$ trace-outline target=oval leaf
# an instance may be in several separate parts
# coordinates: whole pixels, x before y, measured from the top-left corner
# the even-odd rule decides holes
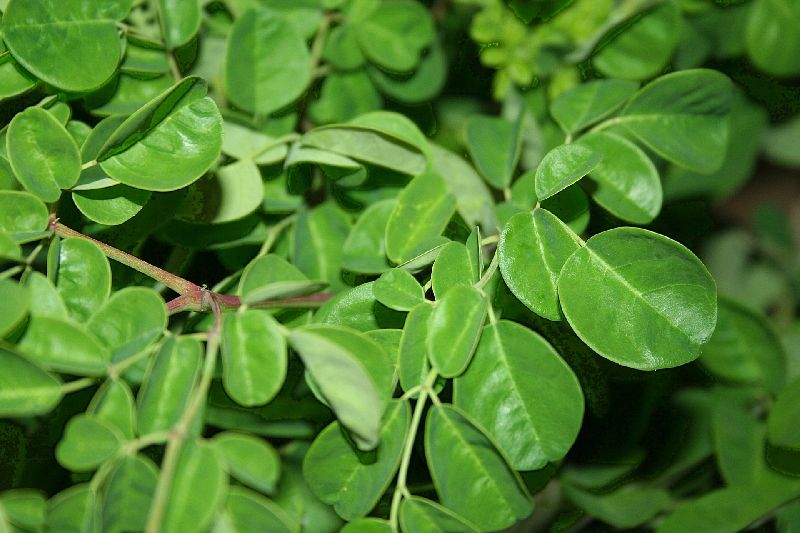
[[[629,80],[609,79],[602,79],[585,82],[559,95],[552,103],[549,110],[555,120],[567,134],[571,134],[595,123],[609,115],[621,107],[634,93],[638,87],[638,83]]]
[[[428,320],[428,329],[426,344],[431,363],[444,378],[456,377],[465,370],[479,341],[483,322],[487,313],[488,304],[484,295],[472,286],[459,285],[451,289],[435,306]]]
[[[247,485],[267,494],[275,492],[280,472],[280,458],[276,450],[265,441],[250,435],[231,432],[224,432],[216,435],[212,442],[228,466],[228,471],[233,477]]]
[[[64,373],[91,376],[99,376],[105,373],[111,360],[111,355],[98,339],[77,324],[59,318],[35,316],[30,320],[24,336],[18,345],[21,352],[47,368]]]
[[[123,440],[122,434],[114,427],[94,417],[82,414],[74,417],[67,423],[63,438],[58,444],[55,451],[58,462],[66,468],[75,472],[91,471],[116,454]]]
[[[111,288],[111,274],[109,262],[99,247],[94,243],[88,240],[77,238],[62,239],[58,253],[57,279],[56,284],[59,293],[72,317],[81,322],[86,322],[95,311],[102,306],[109,296]]]
[[[4,369],[0,376],[0,416],[4,417],[33,416],[46,413],[53,409],[60,401],[63,394],[60,380],[38,366],[11,352],[0,348],[0,366]]]
[[[408,311],[424,300],[424,295],[422,287],[410,273],[404,270],[395,268],[386,272],[373,283],[373,292],[377,300],[388,307],[400,311]]]
[[[559,145],[546,154],[537,168],[535,178],[535,192],[540,201],[547,199],[575,183],[594,169],[602,159],[600,155],[584,145],[576,144]]]

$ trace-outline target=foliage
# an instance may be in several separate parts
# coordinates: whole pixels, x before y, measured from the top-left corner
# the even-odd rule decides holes
[[[798,523],[799,355],[784,348],[800,342],[795,325],[797,256],[788,222],[775,211],[763,210],[754,236],[735,232],[715,236],[697,258],[697,231],[688,238],[680,198],[726,199],[748,179],[759,153],[787,166],[797,165],[798,105],[782,106],[754,93],[756,73],[778,89],[797,92],[785,78],[800,74],[797,1],[724,2],[627,0],[457,0],[427,4],[411,0],[1,0],[0,100],[7,123],[0,131],[0,505],[0,530],[18,531],[479,531],[581,528],[595,519],[612,527],[684,531],[735,531],[772,517],[786,531]],[[760,70],[741,72],[742,56]]]

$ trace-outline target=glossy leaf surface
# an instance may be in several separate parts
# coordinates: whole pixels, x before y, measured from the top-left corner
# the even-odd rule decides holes
[[[556,147],[546,154],[537,168],[535,182],[536,195],[540,201],[547,199],[575,183],[595,168],[601,160],[602,156],[582,144],[567,144]]]
[[[472,286],[459,285],[448,291],[442,299],[437,302],[428,320],[426,345],[432,366],[444,377],[453,377],[462,373],[469,363],[481,335],[481,330],[487,311],[488,304],[484,295]]]
[[[550,107],[550,113],[566,133],[573,133],[593,124],[609,115],[621,107],[634,93],[638,87],[637,83],[632,81],[615,79],[607,79],[603,80],[593,80],[579,85],[559,95],[552,103]]]

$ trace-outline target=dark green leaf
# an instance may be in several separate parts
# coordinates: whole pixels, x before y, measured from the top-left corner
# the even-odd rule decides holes
[[[351,229],[342,247],[342,267],[350,271],[369,274],[380,273],[391,268],[385,252],[385,242],[386,226],[395,205],[395,200],[383,200],[369,206],[361,215]]]
[[[569,485],[565,485],[565,493],[570,500],[587,512],[587,514],[620,529],[631,529],[643,524],[651,519],[671,503],[671,497],[665,489],[647,487],[630,484],[608,494],[596,495]]]
[[[144,510],[149,509],[156,489],[158,470],[151,460],[141,455],[127,455],[121,459],[114,469],[110,472],[102,490],[102,515],[104,530],[114,533],[122,533],[128,531],[139,531],[145,528],[147,514]]]
[[[223,531],[233,533],[246,533],[256,531],[266,531],[278,533],[291,533],[300,531],[300,527],[288,514],[272,501],[256,493],[240,487],[232,487],[228,492],[224,508],[215,523],[213,531]]]
[[[637,83],[632,81],[615,79],[602,79],[600,80],[593,80],[576,86],[560,95],[551,103],[550,110],[551,115],[566,133],[571,134],[593,124],[609,115],[621,107],[634,93],[638,87]]]
[[[767,436],[770,443],[776,446],[793,449],[800,449],[800,431],[797,423],[800,404],[800,381],[795,380],[782,390],[776,400],[769,415],[767,427]]]
[[[800,7],[797,3],[790,0],[761,0],[754,2],[747,18],[746,35],[746,47],[748,55],[759,70],[778,76],[793,76],[800,73],[800,57],[794,52],[800,45]]]

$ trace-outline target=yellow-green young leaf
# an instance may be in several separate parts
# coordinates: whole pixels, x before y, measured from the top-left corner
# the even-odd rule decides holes
[[[404,498],[401,504],[399,516],[400,525],[402,530],[423,533],[445,533],[453,531],[468,533],[480,531],[477,527],[452,511],[435,502],[421,497],[413,496],[409,498]]]
[[[563,130],[568,134],[576,132],[606,117],[621,107],[634,93],[639,85],[634,81],[615,79],[600,79],[580,84],[558,96],[552,103],[550,107],[550,113]]]
[[[353,272],[367,274],[376,274],[381,273],[392,267],[385,254],[385,240],[386,226],[395,204],[395,200],[389,199],[377,202],[369,206],[360,216],[356,222],[351,228],[342,248],[342,267]]]
[[[258,531],[267,531],[277,533],[296,533],[300,531],[300,525],[276,503],[256,493],[240,487],[231,487],[228,492],[225,504],[214,526],[213,531],[236,533],[246,533]]]
[[[435,30],[433,20],[428,10],[421,5],[410,0],[396,0],[392,2],[378,4],[368,17],[357,21],[355,28],[358,43],[365,56],[373,63],[391,72],[409,72],[419,63],[421,52],[434,40]]]
[[[147,515],[145,510],[149,509],[155,492],[158,475],[158,469],[150,458],[142,455],[124,455],[109,474],[101,489],[102,503],[102,515],[104,530],[119,533],[126,531],[142,531],[146,525]]]
[[[158,431],[171,429],[178,421],[186,406],[202,364],[202,347],[198,340],[184,337],[182,338],[168,338],[148,370],[138,394],[138,428],[141,436]]]
[[[5,10],[3,20],[4,41],[16,59],[35,76],[47,83],[69,92],[86,92],[98,88],[114,74],[120,59],[122,48],[116,23],[126,17],[130,8],[130,1],[101,2],[90,2],[83,0],[11,0]]]
[[[165,43],[168,49],[175,49],[189,42],[199,30],[202,18],[201,3],[196,0],[158,0],[158,11]]]
[[[797,423],[800,412],[800,380],[795,380],[784,388],[778,396],[770,412],[767,426],[769,443],[775,446],[797,450],[800,449],[800,430]]]
[[[53,115],[38,107],[31,107],[16,115],[9,125],[6,143],[10,164],[18,181],[30,192],[46,202],[54,202],[59,199],[62,189],[72,187],[77,181],[80,174],[81,161],[77,145],[67,131]]]
[[[31,297],[30,314],[36,316],[47,316],[65,319],[68,317],[68,312],[57,290],[50,280],[44,275],[38,272],[32,272],[25,282]]]
[[[315,324],[294,329],[289,336],[289,343],[299,355],[314,381],[341,423],[350,431],[359,448],[366,450],[374,449],[378,444],[380,423],[389,396],[364,363],[371,360],[378,361],[382,350],[376,343],[352,330],[338,326]],[[392,382],[391,367],[389,363],[388,381]]]
[[[393,401],[386,410],[380,433],[380,444],[377,450],[366,455],[354,449],[338,422],[332,423],[317,436],[304,458],[303,471],[305,478],[314,494],[324,502],[332,506],[341,517],[347,520],[363,517],[371,511],[386,490],[399,465],[410,418],[410,409],[407,402]]]
[[[566,144],[558,146],[547,153],[542,160],[537,168],[535,176],[535,191],[540,202],[560,192],[578,181],[594,169],[602,159],[601,155],[586,146],[578,144]]]
[[[86,414],[90,415],[99,420],[117,428],[127,441],[135,438],[136,428],[136,414],[134,397],[129,385],[123,379],[109,379],[98,389],[86,410]]]
[[[56,286],[72,318],[85,323],[105,302],[110,294],[111,286],[111,274],[109,262],[99,247],[91,241],[78,238],[68,238],[62,240],[58,252],[58,261]]]
[[[8,531],[15,531],[15,527],[23,530],[34,531],[41,531],[44,525],[46,509],[46,501],[43,494],[39,491],[27,489],[12,489],[0,493],[0,515],[4,515],[0,520],[0,525],[5,525],[4,521],[14,527],[10,527]]]
[[[759,70],[781,77],[796,76],[800,71],[800,57],[792,52],[800,46],[800,6],[792,0],[762,0],[754,3],[746,19],[746,48],[748,55]]]
[[[485,296],[472,286],[459,285],[452,288],[435,306],[428,320],[428,328],[426,344],[431,363],[444,378],[456,377],[465,370],[479,341],[484,319],[487,313],[487,301]]]
[[[53,409],[60,401],[63,394],[60,380],[33,363],[11,352],[0,348],[0,366],[4,369],[0,376],[0,417],[34,416],[46,413]]]
[[[591,516],[620,529],[630,529],[642,525],[654,517],[672,502],[669,492],[660,488],[654,488],[632,484],[623,487],[613,492],[599,495],[579,489],[566,483],[564,489],[566,497]]]
[[[102,341],[112,351],[112,362],[119,362],[142,351],[162,335],[167,325],[167,316],[164,301],[155,290],[143,287],[127,287],[115,293],[111,297],[89,320],[88,329]]]
[[[447,404],[432,407],[427,416],[425,432],[425,451],[429,468],[437,493],[442,504],[465,518],[483,530],[495,531],[506,528],[529,515],[534,507],[521,481],[485,434],[457,409]]]
[[[62,438],[56,447],[55,454],[59,463],[67,469],[77,472],[91,471],[116,454],[124,440],[123,436],[117,428],[94,417],[82,413],[73,417],[67,424]]]
[[[347,523],[340,531],[340,533],[392,533],[393,531],[391,524],[387,520],[376,518],[361,518]]]
[[[128,220],[140,212],[151,196],[150,191],[134,188],[120,183],[103,188],[77,191],[72,191],[72,198],[77,208],[89,219],[104,225],[118,225]]]
[[[229,396],[238,403],[245,406],[265,405],[277,394],[284,382],[287,370],[287,352],[286,341],[277,321],[265,310],[249,309],[243,312],[231,313],[224,315],[222,335],[223,385]]]
[[[414,277],[408,272],[404,270],[395,268],[384,273],[373,284],[373,292],[377,300],[388,307],[400,311],[408,311],[424,300],[424,295],[422,287]]]
[[[434,295],[438,301],[451,289],[456,286],[469,286],[477,282],[480,276],[477,266],[471,258],[466,246],[458,242],[453,241],[444,245],[434,261],[431,277]]]
[[[96,158],[104,172],[114,179],[132,187],[154,191],[171,191],[185,187],[199,178],[209,169],[221,153],[222,137],[222,120],[216,105],[210,98],[205,96],[207,89],[206,83],[199,78],[190,77],[184,79],[151,100],[127,118],[113,133],[99,151]]]
[[[602,159],[588,175],[597,185],[591,191],[592,198],[605,209],[615,216],[623,220],[638,224],[646,224],[653,220],[660,211],[663,197],[662,188],[657,169],[647,155],[633,143],[619,136],[603,132],[589,133],[579,139],[578,145],[584,146],[602,155]]]
[[[215,447],[205,441],[197,440],[189,440],[182,446],[175,470],[160,530],[166,533],[181,533],[186,531],[203,530],[210,524],[223,502],[228,489],[228,478],[223,461]]]
[[[680,166],[702,173],[710,173],[719,168],[724,161],[729,130],[729,114],[733,98],[733,85],[725,75],[715,71],[703,69],[695,69],[676,72],[661,77],[640,89],[628,103],[618,118],[619,122],[639,140],[659,155]]]
[[[785,375],[786,354],[780,340],[764,317],[749,309],[726,298],[721,298],[719,304],[719,316],[716,328],[708,343],[704,348],[698,361],[719,379],[738,384],[760,385],[774,393],[779,392],[784,385]]]
[[[3,278],[0,282],[0,339],[18,325],[28,313],[31,303],[31,296],[28,288],[20,285],[14,281]]]
[[[59,372],[89,376],[99,376],[105,373],[111,360],[111,355],[107,348],[101,344],[99,340],[82,326],[73,322],[53,317],[33,316],[30,321],[23,337],[18,346],[21,353],[45,367]]]
[[[584,410],[584,400],[580,385],[574,373],[547,341],[532,331],[516,323],[502,320],[485,327],[473,360],[466,372],[455,380],[454,404],[483,427],[509,459],[511,466],[516,470],[531,470],[541,468],[564,457],[576,439],[581,426]]]
[[[280,458],[277,452],[268,442],[250,435],[231,432],[224,432],[216,435],[212,442],[227,465],[229,474],[239,481],[266,494],[271,494],[275,492],[280,473]]]
[[[525,212],[514,215],[507,223],[501,235],[497,251],[500,255],[499,267],[506,284],[511,291],[524,305],[537,314],[547,319],[556,321],[562,318],[558,300],[557,287],[558,277],[565,263],[572,253],[581,247],[579,238],[557,217],[545,209],[537,208],[531,213]]]
[[[438,240],[455,210],[455,200],[442,177],[432,172],[426,172],[414,178],[401,192],[387,223],[385,237],[387,257],[396,263],[403,263],[430,249],[433,244],[440,244]]]
[[[467,146],[475,166],[490,185],[497,189],[502,189],[509,186],[520,157],[522,141],[521,128],[521,121],[513,123],[502,118],[479,116],[475,116],[467,123],[466,132]]]
[[[596,53],[592,59],[594,66],[607,77],[637,80],[648,79],[662,71],[667,64],[680,38],[682,21],[681,10],[677,2],[667,1],[636,19]]]
[[[400,384],[405,392],[423,384],[430,370],[426,341],[428,334],[428,322],[434,307],[429,303],[423,302],[415,307],[408,313],[401,338],[398,359],[398,371]]]
[[[664,236],[639,228],[617,228],[595,235],[568,259],[559,276],[558,291],[562,309],[570,325],[584,342],[600,355],[621,365],[642,370],[653,370],[678,366],[696,359],[713,332],[717,319],[716,287],[713,279],[698,258],[682,245]]]
[[[229,38],[225,63],[225,84],[226,94],[232,103],[248,112],[262,116],[290,104],[304,92],[311,78],[311,57],[304,38],[281,12],[266,8],[260,8],[246,13],[234,23]],[[274,61],[279,57],[281,61]]]
[[[0,231],[7,232],[13,239],[25,242],[27,235],[38,234],[47,228],[48,222],[48,211],[43,202],[31,194],[25,192],[1,190],[0,195]]]
[[[345,286],[341,279],[342,249],[350,231],[351,224],[348,215],[333,202],[327,202],[310,210],[304,208],[300,208],[294,227],[294,249],[292,253],[293,264],[310,279],[321,280],[330,284],[332,290],[339,290]]]
[[[101,527],[96,516],[97,495],[89,483],[82,483],[68,488],[60,492],[51,498],[48,503],[46,517],[46,528],[51,531],[75,531],[86,532],[95,531]]]

